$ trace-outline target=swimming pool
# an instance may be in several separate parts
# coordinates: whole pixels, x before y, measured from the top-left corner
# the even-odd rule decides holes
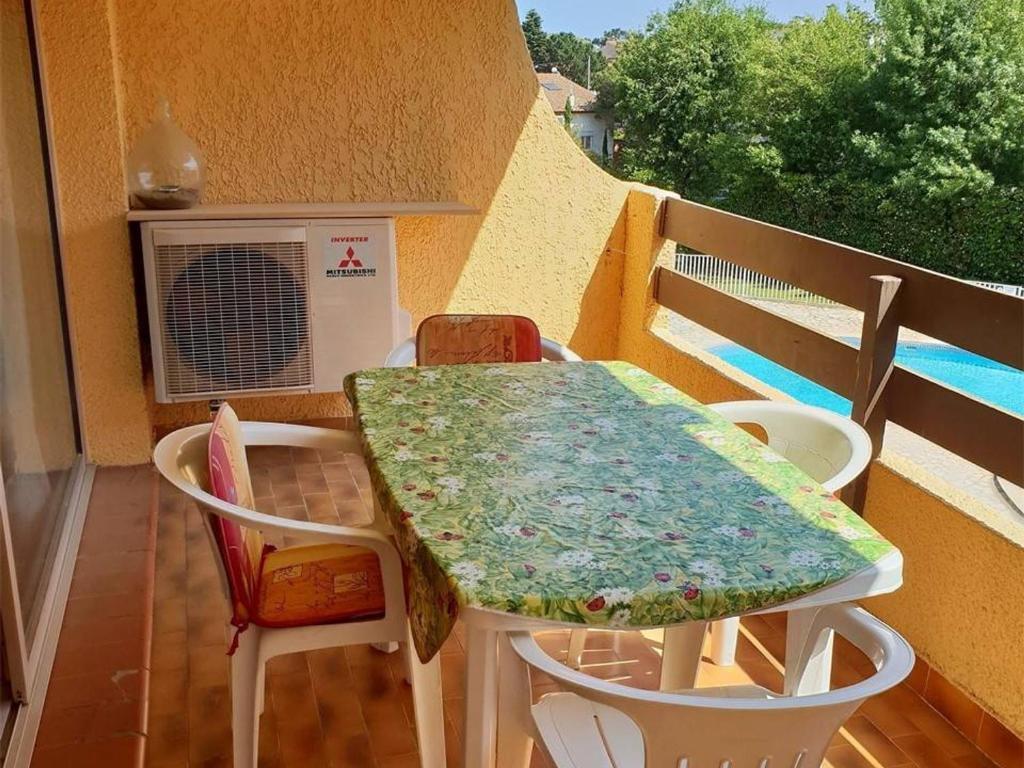
[[[905,367],[969,393],[977,398],[1024,415],[1024,373],[999,363],[955,347],[940,344],[910,343],[900,342],[897,348],[896,361]],[[826,408],[848,416],[852,407],[850,401],[770,360],[736,344],[722,344],[709,348],[716,356],[768,384],[802,402]],[[844,339],[856,346],[857,339]]]

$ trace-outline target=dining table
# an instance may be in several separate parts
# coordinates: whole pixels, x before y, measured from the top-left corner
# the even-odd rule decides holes
[[[718,618],[787,610],[786,694],[827,691],[831,667],[832,633],[807,637],[817,608],[894,591],[902,582],[902,553],[864,520],[795,465],[685,393],[635,365],[623,361],[585,362],[456,365],[362,370],[347,377],[344,386],[354,410],[379,515],[389,524],[406,568],[411,637],[420,661],[432,659],[460,619],[466,626],[464,765],[468,768],[522,768],[530,759],[528,672],[508,648],[507,632],[576,628],[665,629],[663,688],[693,686],[706,627]],[[810,663],[796,672],[795,660],[806,642],[814,643]]]

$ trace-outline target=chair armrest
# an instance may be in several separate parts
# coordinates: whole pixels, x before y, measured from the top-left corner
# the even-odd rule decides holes
[[[269,422],[242,421],[241,426],[246,446],[284,446],[331,450],[362,454],[362,447],[358,433],[350,430],[339,430],[320,427]]]
[[[414,337],[410,337],[392,349],[388,355],[384,363],[384,367],[392,368],[395,367],[407,367],[414,366],[416,362],[416,345]]]
[[[541,337],[541,348],[542,358],[549,361],[570,362],[581,362],[582,358],[566,346],[560,343],[550,339]]]

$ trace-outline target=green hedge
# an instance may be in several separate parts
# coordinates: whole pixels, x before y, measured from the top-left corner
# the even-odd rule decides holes
[[[865,182],[849,182],[835,179],[823,181],[804,176],[784,175],[748,179],[724,198],[708,203],[753,218],[811,234],[958,277],[1024,285],[1024,189],[993,189],[984,195],[953,200],[933,200],[903,192],[893,192]]]

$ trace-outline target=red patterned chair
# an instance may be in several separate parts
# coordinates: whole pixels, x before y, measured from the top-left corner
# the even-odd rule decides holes
[[[429,317],[420,323],[416,336],[403,342],[392,350],[385,362],[385,367],[396,367],[474,363],[561,361],[579,361],[580,357],[563,345],[541,336],[535,323],[527,317],[514,315],[496,315],[442,314]]]
[[[355,644],[403,642],[410,650],[401,561],[388,535],[373,528],[354,528],[285,519],[256,512],[245,451],[246,445],[280,445],[359,452],[358,439],[351,433],[311,427],[239,421],[229,405],[220,408],[213,424],[189,427],[170,434],[158,443],[153,458],[163,477],[198,503],[219,565],[233,629],[230,647],[234,768],[255,768],[257,760],[259,719],[263,709],[265,662],[277,655]],[[422,765],[440,768],[445,765],[439,665],[437,658],[423,666],[411,651],[409,669]],[[284,534],[307,543],[276,550],[265,542],[264,533]]]

